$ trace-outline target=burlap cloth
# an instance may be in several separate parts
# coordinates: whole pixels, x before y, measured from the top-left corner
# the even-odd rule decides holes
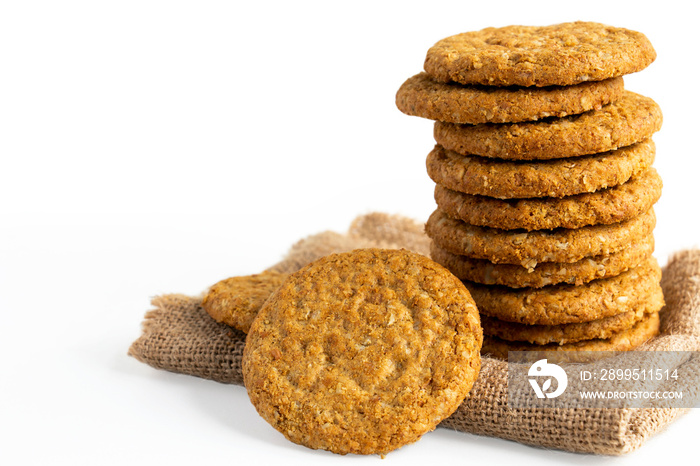
[[[484,356],[479,377],[467,399],[451,417],[442,422],[441,426],[469,433],[502,438],[540,447],[576,452],[617,455],[633,451],[687,410],[678,408],[583,409],[509,408],[507,398],[507,363]],[[214,321],[200,308],[201,298],[171,294],[156,297],[152,301],[153,309],[147,312],[143,325],[143,333],[130,347],[129,354],[139,360],[159,369],[206,378],[223,383],[242,384],[241,360],[246,334]],[[365,247],[405,248],[428,255],[429,239],[423,234],[423,225],[407,218],[376,213],[355,218],[347,234],[325,232],[304,239],[293,245],[285,259],[271,268],[279,271],[292,272],[309,262],[330,253]],[[646,344],[646,349],[676,351],[700,351],[700,249],[676,253],[664,268],[662,282],[666,303],[662,314],[661,335]],[[687,387],[697,391],[699,387]]]

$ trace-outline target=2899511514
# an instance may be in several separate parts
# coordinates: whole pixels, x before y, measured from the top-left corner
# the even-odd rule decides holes
[[[676,369],[673,370],[657,368],[658,369],[629,369],[612,369],[601,369],[599,374],[589,371],[580,371],[580,380],[588,380],[613,381],[618,380],[623,381],[648,381],[677,380],[679,376]]]

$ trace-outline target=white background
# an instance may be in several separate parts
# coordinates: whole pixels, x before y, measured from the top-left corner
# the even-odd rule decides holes
[[[666,185],[658,206],[657,256],[663,263],[671,251],[698,245],[698,98],[697,19],[684,2],[537,2],[533,1],[379,2],[47,1],[0,1],[0,461],[4,464],[51,464],[238,463],[281,461],[285,464],[376,463],[378,457],[342,457],[292,445],[257,416],[242,388],[154,370],[125,355],[153,295],[174,292],[196,294],[224,277],[257,272],[277,261],[295,240],[326,229],[344,231],[356,215],[377,210],[425,220],[433,209],[432,185],[425,172],[424,159],[432,144],[431,122],[399,113],[393,95],[404,80],[421,70],[425,52],[436,41],[453,33],[509,24],[542,25],[574,20],[591,20],[643,31],[655,45],[659,58],[646,70],[625,79],[628,88],[654,98],[665,112],[664,128],[657,135],[657,167]],[[603,458],[540,450],[505,441],[438,429],[417,443],[387,455],[386,464],[436,464],[453,461],[530,464],[655,464],[695,452],[700,413],[692,412],[636,452],[623,458]]]

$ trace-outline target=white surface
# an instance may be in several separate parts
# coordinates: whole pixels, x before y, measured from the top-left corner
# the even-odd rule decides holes
[[[285,464],[376,463],[376,457],[341,457],[292,445],[257,416],[242,388],[157,371],[126,356],[152,296],[172,292],[196,294],[225,276],[253,273],[277,261],[297,238],[328,229],[343,231],[356,215],[376,210],[425,219],[433,209],[432,184],[425,173],[424,158],[432,146],[431,122],[403,115],[394,106],[394,93],[405,79],[421,70],[425,51],[443,36],[489,26],[592,20],[640,30],[652,40],[660,57],[646,70],[627,79],[628,88],[655,98],[665,113],[664,129],[657,135],[657,166],[666,184],[658,208],[657,255],[663,262],[671,251],[699,244],[697,113],[700,104],[694,80],[698,74],[696,18],[678,2],[491,2],[315,2],[194,2],[117,1],[5,2],[0,3],[0,163],[0,308],[2,312],[0,347],[0,461],[4,464],[140,464],[155,460],[174,464],[278,460]],[[695,410],[631,455],[621,458],[601,458],[541,450],[441,429],[388,456],[385,464],[438,464],[442,461],[536,464],[656,464],[694,452],[700,416]]]

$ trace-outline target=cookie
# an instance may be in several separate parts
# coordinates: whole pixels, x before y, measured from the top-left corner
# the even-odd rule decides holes
[[[615,276],[639,265],[654,252],[654,239],[652,234],[621,250],[611,254],[587,257],[573,263],[541,262],[531,270],[520,265],[508,264],[494,264],[487,260],[470,258],[466,256],[452,254],[432,242],[430,253],[433,260],[444,266],[460,279],[488,285],[501,285],[513,288],[540,288],[545,286],[563,283],[573,285],[581,285],[597,279]]]
[[[420,73],[406,80],[396,93],[396,105],[404,114],[459,124],[500,123],[528,121],[554,116],[561,117],[600,108],[620,98],[624,89],[624,83],[621,77],[600,81],[586,82],[573,86],[555,86],[543,88],[523,87],[466,86],[455,83],[443,83],[435,81],[426,73]]]
[[[433,181],[452,190],[474,195],[481,195],[501,199],[547,197],[563,197],[583,193],[589,193],[624,183],[631,178],[639,175],[651,167],[655,156],[655,146],[651,138],[642,142],[604,153],[572,158],[525,162],[515,161],[506,161],[475,156],[465,156],[437,145],[429,154],[426,162],[428,174]]]
[[[575,229],[542,230],[527,232],[520,230],[503,230],[474,226],[452,218],[438,208],[429,218],[425,226],[426,234],[441,248],[454,254],[466,256],[477,259],[484,259],[496,264],[518,264],[532,271],[540,262],[575,262],[587,257],[612,254],[650,235],[657,221],[653,209],[628,221],[609,225],[597,225]]]
[[[209,289],[202,302],[202,308],[213,318],[218,322],[224,323],[237,329],[247,333],[253,320],[266,300],[282,283],[289,274],[272,271],[266,271],[259,274],[244,276],[232,277],[218,282]]]
[[[543,345],[531,344],[523,342],[512,342],[489,336],[485,336],[481,354],[501,359],[508,359],[508,351],[578,351],[628,351],[633,350],[658,334],[659,330],[659,316],[658,311],[647,315],[632,327],[614,334],[606,339],[594,339],[562,344],[554,343]]]
[[[575,229],[591,225],[608,224],[623,222],[649,210],[661,196],[662,180],[653,167],[642,174],[620,185],[591,193],[586,193],[560,198],[539,198],[504,200],[460,193],[436,184],[435,193],[435,200],[439,208],[449,215],[473,225],[510,230],[516,229],[533,230],[562,228]]]
[[[478,311],[463,284],[445,269],[426,257],[404,250],[360,249],[351,252],[326,256],[293,273],[264,305],[249,332],[242,360],[244,381],[251,401],[263,418],[292,441],[314,449],[323,449],[338,453],[383,454],[416,440],[456,410],[469,391],[479,372],[482,337]]]
[[[454,35],[441,40],[428,50],[424,65],[425,71],[437,80],[444,82],[452,81],[464,84],[480,84],[496,86],[529,86],[572,85],[587,81],[597,81],[640,71],[654,61],[656,54],[650,42],[642,33],[591,22],[573,22],[540,27],[530,26],[512,26],[491,28]]]
[[[664,303],[661,295],[657,294],[650,302],[642,302],[639,308],[605,318],[587,322],[558,325],[527,325],[502,321],[488,316],[481,316],[482,327],[485,335],[507,341],[524,342],[539,345],[554,343],[560,345],[571,343],[584,340],[605,339],[611,338],[616,334],[634,326],[646,316],[652,313],[656,313],[663,307]]]
[[[659,283],[661,275],[660,267],[654,258],[650,257],[644,263],[617,276],[593,281],[581,286],[569,285],[553,285],[537,289],[531,288],[515,289],[492,285],[482,285],[464,281],[465,285],[469,290],[481,313],[504,321],[532,325],[555,325],[593,321],[639,308],[642,303],[655,299],[662,293]]]
[[[604,152],[627,146],[646,139],[661,128],[662,114],[658,105],[651,99],[626,90],[620,99],[597,110],[561,118],[549,118],[534,122],[494,124],[462,125],[437,121],[434,126],[434,137],[436,142],[447,149],[466,155],[475,155],[512,160],[544,160],[579,156]]]

